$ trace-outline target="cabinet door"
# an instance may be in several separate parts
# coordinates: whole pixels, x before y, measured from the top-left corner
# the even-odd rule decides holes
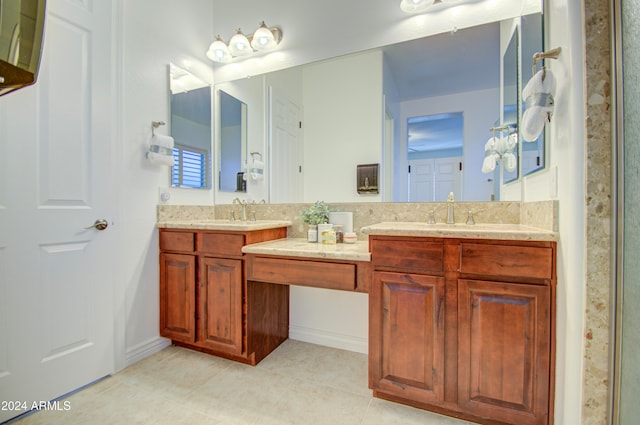
[[[162,253],[160,257],[160,335],[178,341],[190,343],[195,342],[195,281],[196,277],[195,256],[178,254]]]
[[[370,386],[375,390],[426,403],[441,402],[444,397],[444,295],[445,281],[443,277],[384,272],[375,272],[370,295]]]
[[[550,379],[550,288],[546,286],[467,280],[459,280],[458,290],[459,346],[458,368],[459,390],[459,404],[461,408],[478,416],[520,425],[540,425],[548,423]]]
[[[242,351],[242,261],[227,259],[203,257],[200,261],[201,273],[199,300],[199,309],[198,344],[204,347],[223,352],[239,355]]]

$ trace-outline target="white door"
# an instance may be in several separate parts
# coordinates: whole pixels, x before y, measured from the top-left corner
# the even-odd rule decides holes
[[[291,203],[302,202],[303,195],[302,166],[302,131],[300,127],[301,117],[301,107],[290,100],[278,95],[272,87],[270,93],[270,165],[269,169],[270,181],[270,203]]]
[[[0,422],[32,408],[34,402],[50,400],[111,373],[114,367],[114,268],[115,234],[112,221],[116,210],[116,189],[112,183],[112,168],[114,155],[111,34],[112,14],[111,0],[84,2],[68,0],[52,0],[48,2],[43,57],[37,84],[0,98],[0,273],[0,400],[21,402],[12,409],[0,410]],[[109,226],[106,230],[86,229],[98,219],[107,219]]]
[[[449,193],[453,191],[455,200],[462,200],[461,185],[461,174],[460,165],[462,157],[446,157],[448,158],[426,159],[409,160],[410,169],[409,176],[409,202],[439,202],[446,201]]]
[[[432,202],[434,199],[434,165],[432,159],[424,159],[420,160],[410,160],[409,163],[410,170],[409,175],[409,202]]]

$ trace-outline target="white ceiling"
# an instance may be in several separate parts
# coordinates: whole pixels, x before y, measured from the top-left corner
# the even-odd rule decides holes
[[[401,101],[500,87],[500,30],[499,23],[492,23],[392,45],[383,48],[384,55],[397,86]]]

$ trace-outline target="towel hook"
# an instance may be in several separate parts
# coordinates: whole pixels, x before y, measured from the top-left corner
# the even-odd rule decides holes
[[[255,159],[254,155],[258,155],[259,156],[259,160],[262,161],[262,154],[258,152],[250,152],[250,154],[253,158],[255,161]]]
[[[153,121],[151,122],[152,136],[155,136],[155,134],[154,130],[159,127],[165,125],[165,122],[161,121]]]
[[[533,60],[532,67],[532,76],[536,74],[536,66],[537,62],[546,59],[558,59],[561,52],[561,47],[559,47],[543,52],[538,52],[534,54],[532,60]],[[544,66],[542,67],[543,73],[542,79],[544,80],[545,76],[545,70]]]

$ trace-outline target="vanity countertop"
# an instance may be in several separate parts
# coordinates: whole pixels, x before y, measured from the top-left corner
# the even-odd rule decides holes
[[[368,241],[358,241],[353,244],[347,244],[343,243],[332,245],[324,245],[313,242],[309,242],[304,238],[288,238],[258,243],[244,246],[241,250],[245,253],[278,256],[285,256],[311,258],[344,260],[355,261],[370,261],[371,257],[369,250]]]
[[[558,233],[534,227],[517,224],[477,224],[473,225],[461,224],[430,224],[423,222],[383,222],[361,228],[362,233],[370,235],[409,236],[421,236],[451,238],[512,240],[539,241],[558,241]]]
[[[267,220],[245,221],[233,221],[222,219],[212,219],[210,220],[177,220],[158,222],[155,226],[159,228],[174,229],[212,230],[231,231],[248,231],[261,230],[291,226],[291,221],[281,220]]]

